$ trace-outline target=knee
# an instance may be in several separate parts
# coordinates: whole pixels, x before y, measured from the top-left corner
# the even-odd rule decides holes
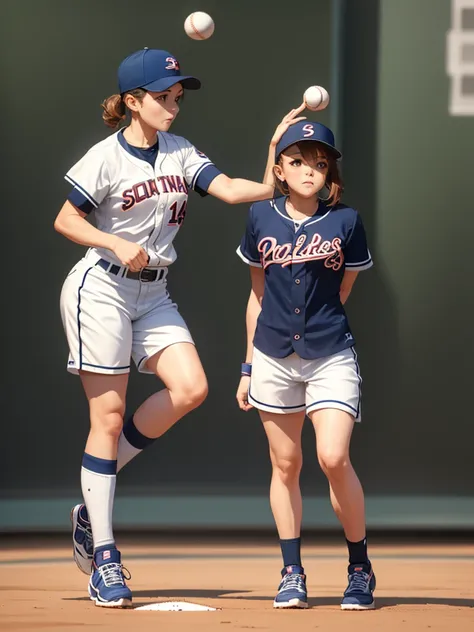
[[[345,471],[347,471],[350,466],[350,460],[348,454],[342,452],[326,450],[328,451],[318,452],[318,458],[321,468],[328,478],[338,478],[344,475]]]
[[[179,399],[181,404],[188,412],[196,408],[202,404],[208,395],[208,384],[205,375],[194,381],[183,384],[179,387]]]
[[[275,457],[272,459],[273,471],[280,479],[283,483],[288,484],[297,481],[299,478],[302,467],[302,459],[301,455],[296,455],[289,457]]]
[[[93,429],[113,438],[118,440],[123,427],[123,413],[116,411],[118,412],[106,412],[98,413],[96,412],[91,414],[91,424]]]

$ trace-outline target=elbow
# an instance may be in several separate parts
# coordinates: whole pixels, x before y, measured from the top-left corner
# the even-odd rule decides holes
[[[58,215],[55,220],[53,226],[55,231],[61,234],[64,234],[64,227],[61,220]]]
[[[61,222],[58,216],[56,218],[53,225],[55,231],[59,233],[62,233],[62,229]]]
[[[229,204],[233,205],[237,204],[241,202],[241,199],[236,190],[234,189],[232,180],[230,182],[226,192],[226,199],[225,201]]]
[[[227,178],[223,187],[221,199],[227,203],[232,205],[237,204],[242,201],[236,188],[234,180],[230,178]]]

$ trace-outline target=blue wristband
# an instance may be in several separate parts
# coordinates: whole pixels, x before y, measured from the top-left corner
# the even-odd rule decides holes
[[[241,368],[241,376],[251,376],[252,368],[252,364],[250,363],[242,363]]]

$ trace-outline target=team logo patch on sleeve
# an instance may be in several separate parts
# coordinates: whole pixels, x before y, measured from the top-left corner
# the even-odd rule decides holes
[[[209,159],[208,156],[199,150],[197,149],[195,149],[196,152],[198,156],[204,159]]]

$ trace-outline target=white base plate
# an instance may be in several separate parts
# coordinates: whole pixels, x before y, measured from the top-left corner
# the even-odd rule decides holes
[[[166,602],[163,602],[151,604],[143,606],[136,608],[136,610],[147,611],[175,611],[179,612],[186,611],[214,611],[218,610],[215,608],[187,602],[170,601]]]

